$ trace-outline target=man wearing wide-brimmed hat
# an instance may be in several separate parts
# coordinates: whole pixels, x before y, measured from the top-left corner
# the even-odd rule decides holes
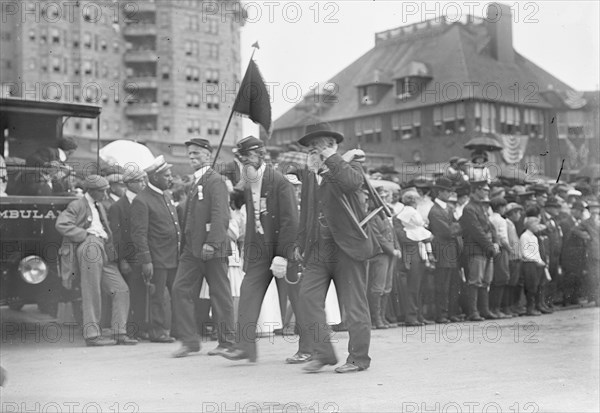
[[[429,213],[429,227],[434,236],[432,243],[433,253],[436,259],[436,267],[434,271],[436,322],[441,323],[449,323],[449,307],[456,308],[456,302],[450,306],[449,299],[450,284],[452,277],[458,273],[458,249],[456,238],[461,232],[459,224],[454,221],[448,202],[453,190],[452,180],[441,176],[435,183],[433,188],[436,195],[433,205]],[[458,299],[457,295],[452,297]]]
[[[230,218],[229,195],[225,179],[211,168],[212,147],[207,139],[194,138],[185,142],[190,163],[194,170],[194,183],[187,199],[183,220],[181,254],[172,290],[174,328],[183,345],[174,353],[173,357],[183,357],[200,350],[200,344],[195,317],[195,301],[205,278],[210,289],[211,302],[218,327],[218,343],[217,352],[229,350],[233,345],[234,336],[233,323],[233,301],[230,282],[227,276],[228,257],[232,254],[227,233]]]
[[[169,334],[170,321],[167,316],[165,298],[165,289],[168,285],[170,291],[177,270],[181,240],[181,233],[175,204],[168,190],[172,185],[173,180],[171,171],[172,165],[166,162],[163,155],[159,155],[145,170],[148,177],[148,184],[133,200],[131,206],[131,235],[138,263],[141,267],[141,274],[149,291],[149,298],[146,331],[151,342],[162,343],[171,343],[175,341]]]
[[[231,351],[221,352],[220,355],[231,360],[248,360],[253,362],[257,360],[256,329],[263,299],[274,276],[280,296],[288,295],[299,325],[303,315],[298,309],[298,285],[287,285],[284,276],[288,275],[291,280],[296,279],[298,271],[297,263],[294,263],[294,250],[298,227],[298,209],[294,186],[280,173],[267,164],[265,160],[266,152],[264,142],[253,136],[248,136],[237,143],[237,152],[243,167],[240,181],[243,185],[247,217],[244,244],[246,250],[244,262],[245,275],[241,287],[238,315],[239,340]],[[310,343],[307,336],[310,332],[300,331],[299,349],[297,353],[285,361],[289,364],[300,364],[309,361],[311,354]]]
[[[313,360],[303,368],[308,372],[317,372],[327,365],[335,365],[337,360],[331,341],[332,333],[326,322],[325,309],[325,299],[331,280],[335,281],[339,299],[346,313],[345,321],[349,331],[348,357],[346,363],[335,371],[339,373],[357,372],[367,369],[370,365],[369,351],[371,328],[366,290],[366,260],[379,251],[379,246],[374,244],[376,240],[369,238],[359,224],[365,215],[366,207],[364,195],[361,190],[364,180],[361,163],[355,161],[347,162],[337,152],[338,144],[344,140],[343,135],[333,130],[329,124],[321,123],[307,126],[305,135],[298,142],[309,149],[309,163],[308,168],[298,172],[302,184],[300,221],[296,257],[305,265],[300,293],[300,307],[305,317],[304,327],[314,341]]]
[[[471,180],[472,191],[470,201],[465,207],[459,222],[463,230],[464,242],[464,252],[468,260],[467,267],[468,298],[469,310],[468,319],[472,321],[482,321],[482,317],[489,319],[496,319],[494,315],[489,312],[488,289],[493,277],[493,257],[499,254],[500,250],[499,245],[495,242],[493,227],[489,219],[488,212],[489,195],[490,189],[486,180]]]
[[[81,198],[70,203],[57,219],[55,226],[57,231],[64,237],[59,252],[61,259],[61,276],[65,285],[70,286],[75,277],[80,277],[84,328],[83,333],[87,346],[101,346],[117,344],[137,344],[136,340],[126,337],[126,326],[130,303],[129,290],[118,268],[116,261],[117,257],[113,243],[112,234],[104,208],[100,202],[106,198],[109,184],[105,178],[97,175],[89,175],[85,180],[86,194]],[[117,341],[102,337],[100,323],[102,291],[112,296],[112,317],[111,324]]]

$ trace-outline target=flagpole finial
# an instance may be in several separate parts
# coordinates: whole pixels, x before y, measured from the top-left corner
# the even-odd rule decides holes
[[[253,45],[252,43],[252,47],[256,49],[260,49],[258,41],[256,41]]]

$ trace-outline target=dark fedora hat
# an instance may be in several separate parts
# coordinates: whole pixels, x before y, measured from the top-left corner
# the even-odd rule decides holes
[[[196,145],[208,150],[208,151],[212,153],[213,149],[208,140],[201,138],[193,138],[188,141],[185,142],[185,145],[188,146],[192,145]]]
[[[331,137],[335,139],[338,144],[343,141],[344,138],[343,135],[333,130],[332,126],[328,123],[324,122],[320,122],[314,124],[306,125],[305,130],[305,135],[297,141],[298,143],[304,146],[307,146],[311,139],[318,137]]]
[[[237,144],[237,148],[238,152],[242,154],[247,152],[253,150],[261,148],[265,146],[263,142],[259,139],[251,135],[241,140]]]
[[[436,180],[434,185],[432,186],[435,188],[439,190],[443,190],[452,191],[453,189],[452,181],[449,179],[445,177],[441,177]]]
[[[545,207],[548,208],[561,208],[561,205],[559,201],[555,196],[551,196],[546,202]]]

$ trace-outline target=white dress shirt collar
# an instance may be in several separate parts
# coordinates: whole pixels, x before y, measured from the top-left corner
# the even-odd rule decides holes
[[[435,201],[442,209],[446,210],[447,208],[447,203],[438,198],[436,198]]]
[[[195,182],[199,181],[202,177],[210,168],[211,167],[207,165],[207,166],[202,167],[194,172],[194,176]]]
[[[132,203],[133,199],[137,196],[137,194],[133,192],[128,189],[127,188],[125,195],[130,203]]]
[[[158,188],[150,183],[149,181],[148,183],[148,187],[154,191],[162,195],[163,195],[163,191]]]

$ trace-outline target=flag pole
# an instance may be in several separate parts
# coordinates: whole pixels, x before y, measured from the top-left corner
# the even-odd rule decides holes
[[[234,106],[233,104],[229,116],[218,147],[213,161],[212,168],[214,169],[223,144],[228,129],[234,113]],[[253,50],[246,70],[246,74],[250,68],[250,62],[252,61],[254,54],[259,47],[258,42],[255,42],[252,46]],[[241,86],[236,95],[236,98],[234,99],[234,105],[235,103],[240,93],[241,93]]]

